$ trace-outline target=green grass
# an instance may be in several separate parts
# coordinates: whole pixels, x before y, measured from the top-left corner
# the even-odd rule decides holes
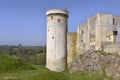
[[[105,55],[107,54],[103,51],[101,50],[98,50],[94,51],[98,54]]]
[[[88,73],[82,72],[69,73],[68,71],[60,72],[53,72],[45,68],[45,66],[40,66],[32,65],[32,66],[27,64],[22,61],[22,64],[19,65],[20,68],[14,67],[15,66],[10,63],[14,63],[14,59],[16,63],[16,64],[19,63],[19,59],[15,57],[11,57],[7,55],[0,55],[0,66],[3,66],[3,61],[5,65],[4,66],[4,67],[8,66],[6,67],[10,69],[9,71],[8,69],[6,70],[2,67],[0,70],[0,72],[4,72],[5,73],[1,73],[0,76],[0,80],[104,80],[104,78],[107,78],[107,80],[112,80],[111,78],[104,76],[106,75],[101,75],[97,73],[91,72]],[[20,62],[21,64],[21,59]],[[12,65],[7,65],[10,64]],[[17,61],[18,59],[18,62]],[[11,71],[12,70],[14,71]]]
[[[1,74],[0,76],[0,80],[4,80],[6,79],[4,78],[9,77],[11,78],[5,80],[103,80],[105,79],[103,78],[107,78],[107,80],[113,80],[111,78],[104,76],[106,75],[101,75],[97,73],[90,73],[78,72],[72,73],[72,74],[67,71],[61,72],[54,72],[50,71],[43,66],[35,67],[38,69],[36,70],[22,71],[21,71],[13,73],[9,73]]]
[[[15,72],[21,70],[27,70],[36,69],[34,67],[29,64],[26,63],[20,59],[14,56],[10,56],[5,54],[0,54],[0,75],[2,73],[11,72]]]

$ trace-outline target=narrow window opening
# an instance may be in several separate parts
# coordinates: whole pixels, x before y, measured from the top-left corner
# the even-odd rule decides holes
[[[113,25],[115,25],[115,19],[113,17]]]
[[[52,39],[54,39],[54,36],[52,36]]]
[[[84,31],[81,31],[81,34],[84,34]]]
[[[53,16],[51,16],[51,19],[53,19]]]
[[[58,19],[58,22],[60,22],[60,19]]]
[[[117,36],[117,31],[113,31],[113,35]]]
[[[48,31],[49,33],[49,28]]]

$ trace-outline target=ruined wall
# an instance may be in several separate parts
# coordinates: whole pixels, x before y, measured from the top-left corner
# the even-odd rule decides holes
[[[87,23],[88,25],[88,31],[87,29],[88,33],[87,36],[88,34],[88,40],[87,38],[89,45],[88,43],[88,48],[90,48],[94,46],[95,46],[95,23],[96,17],[94,16],[89,18]]]
[[[79,25],[77,28],[77,32],[76,45],[76,50],[77,54],[80,53],[80,31],[79,27],[80,29]]]
[[[113,16],[110,14],[98,13],[96,15],[96,22],[98,26],[99,24],[102,28],[102,25],[104,28],[104,26],[108,27],[112,27],[113,23]]]
[[[95,46],[95,17],[92,17],[88,18],[84,24],[78,26],[77,31],[77,53],[80,54],[81,54],[85,51],[91,49]]]
[[[89,18],[88,18],[84,24],[78,26],[77,31],[77,41],[76,50],[79,55],[76,56],[74,61],[72,65],[69,69],[70,69],[70,72],[79,71],[79,70],[84,71],[100,71],[100,73],[105,73],[105,71],[108,76],[111,76],[117,79],[120,79],[120,73],[119,69],[120,63],[119,64],[120,60],[120,16],[116,16],[109,14],[97,13],[96,15]]]
[[[78,26],[77,31],[77,46],[76,44],[77,48],[77,53],[83,53],[85,51],[90,49],[91,51],[91,49],[100,50],[102,46],[102,43],[111,42],[113,43],[120,42],[120,17],[111,15],[111,14],[98,13],[93,16],[87,19],[85,23],[81,25]]]
[[[114,22],[114,26],[116,26],[117,35],[116,38],[116,42],[120,42],[120,16],[114,16],[115,21]]]
[[[107,43],[109,44],[104,44],[103,47],[104,52],[111,54],[116,54],[120,55],[120,43]]]
[[[102,49],[101,48],[102,43],[107,42],[114,42],[115,39],[113,33],[114,28],[113,21],[113,16],[111,14],[107,14],[99,13],[95,15],[97,16],[96,19],[96,50]]]
[[[77,33],[75,32],[68,32],[67,35],[67,61],[68,67],[69,67],[71,63],[72,63],[74,58],[75,58],[76,52],[76,41]]]
[[[78,54],[84,53],[82,52],[86,50],[85,49],[88,49],[86,48],[87,46],[87,42],[86,44],[87,40],[87,37],[88,39],[87,34],[87,24],[83,24],[78,26],[77,35],[77,46],[76,44],[77,48],[78,49],[76,49]]]

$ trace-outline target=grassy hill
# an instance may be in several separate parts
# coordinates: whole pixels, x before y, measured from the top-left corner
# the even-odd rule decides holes
[[[21,70],[27,70],[36,69],[34,67],[24,62],[20,59],[14,56],[10,56],[5,54],[0,54],[0,74],[3,73],[8,72],[12,72],[16,71],[14,72]]]
[[[72,73],[72,74],[67,71],[61,72],[53,72],[45,68],[45,66],[42,66],[30,65],[15,57],[7,55],[0,54],[0,80],[105,80],[103,79],[108,80],[112,80],[112,79],[104,75],[99,75],[101,74],[91,72],[91,73],[78,72]]]

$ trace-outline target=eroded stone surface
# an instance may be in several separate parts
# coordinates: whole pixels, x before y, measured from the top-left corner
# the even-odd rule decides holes
[[[77,33],[75,32],[68,32],[67,35],[67,62],[68,68],[69,66],[73,61],[75,57],[76,53],[76,39]]]
[[[69,67],[70,72],[80,71],[84,71],[88,72],[91,71],[97,71],[101,73],[101,74],[106,73],[108,77],[109,76],[110,76],[117,79],[118,77],[120,80],[120,56],[115,54],[106,54],[105,52],[101,51],[88,51],[83,54],[76,57],[73,63],[70,68]]]

